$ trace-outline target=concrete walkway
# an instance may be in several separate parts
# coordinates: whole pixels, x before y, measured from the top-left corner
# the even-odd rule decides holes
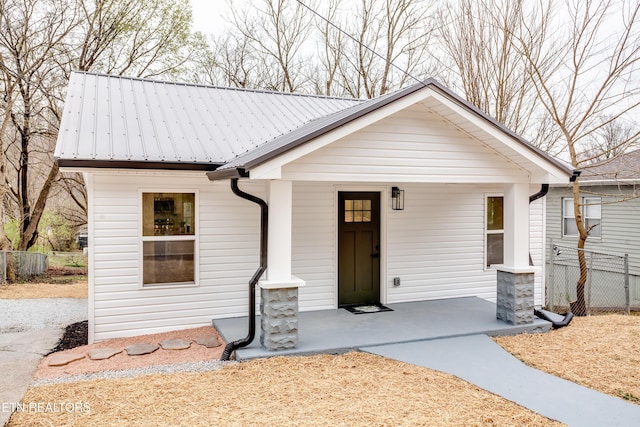
[[[362,351],[452,374],[478,386],[519,404],[551,419],[573,426],[640,426],[640,406],[589,389],[529,367],[516,359],[485,335],[467,336],[416,342],[367,347],[361,347]]]
[[[22,300],[0,300],[0,332],[0,426],[4,426],[22,398],[42,357],[55,347],[64,332],[64,326],[87,319],[87,299],[24,299]]]

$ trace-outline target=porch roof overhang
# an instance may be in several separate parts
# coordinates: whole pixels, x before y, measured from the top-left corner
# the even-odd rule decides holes
[[[430,79],[425,81],[334,113],[312,121],[294,130],[243,154],[213,171],[206,173],[210,180],[246,177],[253,179],[282,179],[282,167],[288,164],[412,105],[420,103],[439,115],[455,127],[485,145],[511,163],[516,165],[526,171],[527,181],[533,183],[566,183],[575,178],[577,171],[534,146],[444,87],[434,80]],[[401,177],[394,180],[400,182],[404,181]],[[441,182],[457,182],[450,179]],[[409,181],[415,182],[413,176]]]

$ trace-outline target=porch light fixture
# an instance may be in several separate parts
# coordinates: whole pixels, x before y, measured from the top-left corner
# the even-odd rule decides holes
[[[395,210],[404,210],[404,190],[398,189],[400,188],[393,186],[395,187],[392,187],[391,195],[392,199],[392,209]]]

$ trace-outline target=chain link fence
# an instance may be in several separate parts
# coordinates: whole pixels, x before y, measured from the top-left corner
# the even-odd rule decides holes
[[[571,303],[577,300],[577,283],[580,277],[579,252],[583,251],[587,274],[584,290],[585,311],[587,315],[608,312],[624,312],[628,315],[632,309],[640,309],[640,301],[633,298],[637,293],[636,284],[635,280],[630,280],[628,261],[628,255],[622,255],[588,250],[581,250],[575,247],[561,245],[551,242],[550,253],[547,272],[546,291],[546,301],[548,310],[558,312],[571,310]]]
[[[47,255],[33,252],[5,251],[0,251],[0,270],[2,283],[6,283],[8,276],[8,270],[12,268],[16,278],[27,278],[36,276],[44,273],[48,267],[48,260]]]

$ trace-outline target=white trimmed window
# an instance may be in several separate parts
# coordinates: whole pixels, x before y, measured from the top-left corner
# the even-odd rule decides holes
[[[142,286],[165,285],[176,285],[195,284],[196,267],[195,263],[196,247],[195,207],[196,197],[195,193],[142,192],[142,242],[143,250],[142,273]]]
[[[485,252],[486,267],[488,268],[497,264],[503,264],[504,260],[504,232],[503,209],[503,196],[486,196],[486,204],[485,239],[486,243]]]
[[[588,232],[590,237],[601,238],[601,197],[581,197],[579,202],[584,224],[587,230],[592,229]],[[563,221],[562,228],[562,233],[563,237],[578,237],[578,230],[575,221],[574,206],[572,197],[562,198],[562,217]]]

